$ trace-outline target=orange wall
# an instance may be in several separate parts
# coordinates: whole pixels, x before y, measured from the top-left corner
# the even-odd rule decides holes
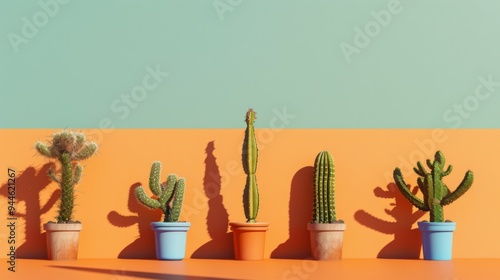
[[[320,129],[289,129],[283,130],[257,129],[259,148],[259,160],[257,172],[261,203],[258,220],[270,222],[266,250],[266,256],[306,258],[308,249],[306,225],[311,215],[311,195],[312,165],[316,154],[324,148],[332,152],[336,166],[336,200],[338,217],[347,223],[344,246],[344,258],[409,257],[419,254],[418,234],[415,221],[428,218],[427,212],[422,216],[395,192],[383,192],[390,187],[392,169],[397,166],[402,167],[408,183],[415,185],[415,176],[404,168],[405,162],[431,157],[436,149],[441,149],[455,169],[445,182],[454,190],[468,168],[475,172],[475,182],[470,191],[453,204],[445,208],[445,218],[458,222],[454,243],[454,258],[500,258],[499,228],[494,218],[500,211],[500,204],[495,199],[500,196],[498,172],[500,153],[500,130],[472,130]],[[226,220],[244,221],[241,199],[245,178],[241,165],[241,147],[244,129],[117,129],[96,134],[90,130],[82,130],[94,136],[100,145],[99,153],[84,163],[84,176],[78,186],[75,217],[83,222],[79,258],[154,257],[152,233],[149,229],[149,222],[159,220],[159,213],[146,210],[130,198],[130,189],[139,183],[147,184],[151,163],[156,160],[162,161],[164,179],[170,172],[186,177],[187,183],[182,219],[193,223],[188,235],[187,256],[203,258],[232,257],[232,248]],[[0,255],[6,255],[8,246],[5,232],[7,167],[17,170],[17,208],[20,213],[28,212],[26,218],[20,217],[17,222],[18,257],[45,257],[45,246],[40,224],[52,220],[56,212],[56,206],[45,212],[44,206],[58,186],[46,179],[45,172],[48,161],[37,154],[33,147],[37,140],[47,140],[54,130],[40,129],[2,129],[0,133],[0,181],[2,185],[0,194]],[[212,141],[214,150],[209,149]]]

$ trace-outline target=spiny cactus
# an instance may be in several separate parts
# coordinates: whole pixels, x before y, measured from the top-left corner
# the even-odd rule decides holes
[[[314,167],[314,187],[313,191],[314,195],[313,220],[313,223],[331,223],[336,221],[335,196],[335,186],[334,163],[331,154],[327,151],[321,151],[316,157]]]
[[[61,188],[61,198],[58,215],[56,219],[58,223],[66,223],[72,220],[75,196],[74,191],[75,186],[80,180],[84,168],[79,164],[75,165],[72,163],[87,159],[96,153],[98,147],[96,143],[92,142],[86,142],[86,138],[84,134],[68,130],[63,131],[53,134],[50,144],[46,144],[38,141],[35,145],[36,150],[42,155],[48,158],[57,159],[61,165],[61,176],[56,175],[52,169],[49,168],[48,175],[51,179],[59,184]]]
[[[181,212],[185,188],[185,178],[180,178],[178,179],[176,175],[172,174],[168,175],[166,182],[162,183],[160,181],[161,167],[161,162],[155,161],[152,165],[149,180],[149,188],[155,196],[154,198],[149,197],[142,186],[138,186],[135,190],[135,195],[142,204],[151,209],[156,209],[160,208],[164,214],[164,222],[177,222]]]
[[[430,212],[430,222],[444,222],[443,206],[448,205],[463,195],[471,186],[473,182],[473,175],[472,171],[468,170],[460,184],[453,192],[443,183],[442,178],[450,174],[453,166],[449,165],[445,171],[445,159],[442,151],[436,151],[433,163],[429,158],[426,162],[430,172],[427,172],[421,162],[417,162],[417,167],[412,168],[419,177],[417,181],[418,186],[423,195],[423,201],[414,195],[409,189],[404,180],[401,172],[399,168],[395,168],[393,175],[395,181],[398,188],[405,197],[415,206],[421,210]]]
[[[256,116],[255,112],[250,108],[246,114],[246,118],[245,120],[247,125],[245,133],[242,155],[243,168],[247,176],[246,181],[243,198],[244,209],[247,222],[252,223],[256,222],[259,206],[259,195],[256,176],[258,153],[258,149],[255,135],[254,124]]]

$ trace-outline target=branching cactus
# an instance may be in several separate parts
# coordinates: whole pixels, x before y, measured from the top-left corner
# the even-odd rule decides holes
[[[166,182],[162,183],[160,182],[161,168],[161,163],[157,161],[152,164],[149,180],[149,187],[154,195],[154,198],[149,197],[142,186],[138,186],[135,190],[135,195],[142,204],[151,209],[156,209],[160,208],[164,214],[164,222],[177,222],[181,212],[185,188],[185,178],[180,178],[178,179],[176,175],[172,174],[168,175]]]
[[[243,168],[247,176],[246,181],[243,198],[244,209],[246,218],[248,223],[255,223],[257,217],[259,206],[259,195],[256,176],[258,149],[255,134],[254,124],[256,117],[255,112],[250,108],[246,114],[246,120],[247,127],[245,133],[242,155]]]
[[[313,193],[314,197],[313,214],[313,223],[331,223],[336,222],[335,195],[335,174],[333,158],[328,151],[322,151],[316,156],[314,167],[314,186]]]
[[[417,167],[413,168],[414,171],[419,177],[417,181],[418,186],[423,195],[423,201],[414,195],[409,189],[403,178],[402,174],[399,168],[395,168],[393,175],[396,185],[403,195],[415,206],[421,210],[430,212],[430,222],[444,222],[443,206],[447,205],[453,202],[463,195],[471,186],[473,182],[473,171],[467,171],[463,179],[457,188],[453,192],[443,183],[442,178],[450,174],[453,166],[449,165],[445,170],[445,157],[441,151],[437,151],[432,162],[428,159],[426,162],[427,166],[430,170],[428,173],[421,162],[417,162]]]
[[[84,168],[79,164],[73,164],[79,161],[87,159],[96,153],[98,147],[96,143],[92,142],[87,142],[84,134],[68,130],[53,134],[52,141],[48,144],[37,142],[35,145],[36,150],[42,155],[51,159],[57,159],[61,165],[61,175],[57,175],[51,168],[48,173],[51,179],[59,184],[61,188],[61,196],[58,215],[56,219],[58,223],[67,223],[72,221],[75,196],[74,189],[79,182]]]

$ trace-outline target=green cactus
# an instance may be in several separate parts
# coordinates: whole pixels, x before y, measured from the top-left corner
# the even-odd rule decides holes
[[[453,192],[443,183],[442,178],[450,174],[453,166],[449,165],[445,171],[445,159],[442,151],[436,151],[433,163],[429,158],[426,162],[430,172],[427,172],[421,162],[417,162],[417,167],[412,168],[419,177],[417,181],[418,186],[423,195],[423,201],[414,195],[409,189],[403,178],[402,174],[399,168],[395,168],[393,175],[396,185],[403,195],[414,205],[421,210],[430,212],[430,222],[444,222],[443,206],[448,205],[463,195],[471,186],[473,182],[473,172],[468,170],[460,184]]]
[[[155,161],[152,165],[149,180],[149,187],[155,197],[153,198],[149,197],[142,186],[138,186],[135,190],[135,194],[137,198],[142,204],[151,209],[156,209],[160,208],[164,214],[164,222],[177,222],[181,212],[185,188],[185,178],[179,178],[179,180],[175,174],[169,174],[165,183],[160,183],[161,166],[161,162]]]
[[[256,117],[255,112],[250,108],[246,114],[246,118],[245,120],[247,125],[245,133],[242,155],[243,168],[247,176],[246,181],[243,198],[244,209],[246,218],[248,223],[255,223],[259,208],[259,195],[256,176],[258,153],[258,149],[255,134],[254,124]]]
[[[327,151],[321,151],[316,157],[314,167],[314,186],[313,191],[314,195],[313,218],[313,223],[331,223],[336,221],[335,196],[335,184],[334,163],[331,154]]]
[[[48,175],[51,179],[59,184],[61,188],[61,196],[58,215],[56,219],[58,223],[64,223],[71,222],[73,213],[75,195],[74,191],[75,185],[79,183],[84,168],[79,164],[74,165],[73,163],[87,159],[96,153],[98,147],[96,143],[92,142],[86,142],[86,138],[84,134],[68,130],[53,134],[51,144],[46,144],[38,141],[35,145],[36,150],[42,155],[51,159],[57,159],[61,165],[61,176],[56,175],[52,169],[49,169]]]

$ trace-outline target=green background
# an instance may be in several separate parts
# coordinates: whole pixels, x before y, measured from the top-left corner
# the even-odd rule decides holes
[[[97,0],[73,1],[58,6],[31,38],[15,47],[10,36],[23,36],[24,18],[33,23],[36,14],[42,20],[44,11],[40,3],[59,3],[48,0],[34,1],[0,0],[0,62],[0,128],[97,128],[103,120],[116,128],[243,128],[244,113],[251,107],[257,112],[257,127],[273,127],[277,111],[294,115],[285,125],[290,128],[495,128],[499,127],[500,85],[495,85],[481,101],[474,96],[475,89],[480,85],[479,76],[500,83],[500,1],[331,1],[266,0],[174,1],[102,1]],[[135,103],[133,108],[122,101],[122,95],[130,95],[133,88],[141,85],[149,67],[157,67],[170,74],[153,90],[148,91],[144,100]],[[358,53],[352,55],[349,64],[340,47],[342,42],[355,46],[356,27],[364,31],[367,26],[380,29]],[[392,15],[385,27],[377,23],[373,14],[388,9],[388,5],[399,5],[399,13]],[[470,110],[461,115],[453,111],[455,105],[466,102]],[[229,10],[217,13],[214,3]],[[115,108],[128,105],[128,114]]]

